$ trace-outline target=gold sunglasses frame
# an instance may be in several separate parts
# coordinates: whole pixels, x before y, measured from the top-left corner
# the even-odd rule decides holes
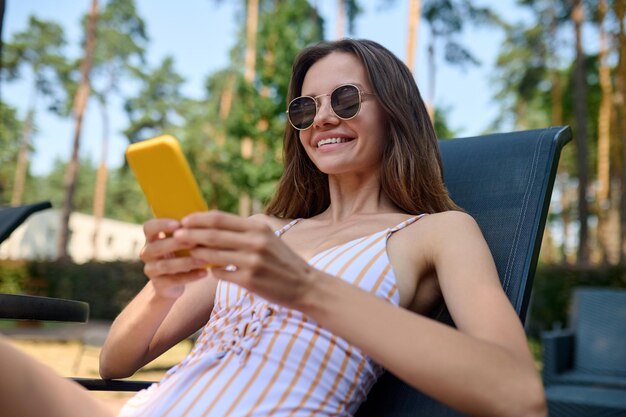
[[[338,115],[332,105],[332,101],[331,99],[330,107],[332,114],[338,118],[345,121],[353,119],[359,114],[364,97],[369,95],[374,96],[376,95],[372,93],[363,91],[359,86],[351,83],[345,83],[336,87],[329,93],[322,94],[317,96],[309,96],[305,95],[294,98],[288,104],[286,112],[288,120],[293,128],[299,131],[303,131],[309,129],[314,124],[314,120],[318,113],[321,106],[319,98],[327,96],[331,96],[339,89],[348,86],[353,87],[359,92],[358,108],[353,116],[345,118]],[[316,107],[315,112],[310,124],[304,128],[298,128],[292,121],[289,114],[289,109],[293,102],[303,98],[309,98],[313,100]]]

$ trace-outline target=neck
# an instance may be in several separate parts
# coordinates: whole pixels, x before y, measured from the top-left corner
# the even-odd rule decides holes
[[[374,174],[342,176],[329,176],[330,207],[318,216],[324,218],[332,222],[340,222],[350,218],[366,215],[395,212],[399,211],[383,192],[379,180],[378,173],[372,173]]]

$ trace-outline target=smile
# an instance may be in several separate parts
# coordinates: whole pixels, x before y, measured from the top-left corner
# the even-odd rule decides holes
[[[329,138],[320,140],[317,144],[318,149],[319,148],[325,145],[331,144],[344,143],[352,140],[354,140],[350,138],[346,138],[340,137],[342,138],[336,137],[338,138]]]

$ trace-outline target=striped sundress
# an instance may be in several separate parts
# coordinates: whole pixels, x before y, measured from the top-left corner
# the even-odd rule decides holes
[[[381,367],[355,347],[321,327],[304,314],[272,303],[232,283],[220,281],[217,287],[213,312],[190,354],[167,373],[161,381],[140,392],[128,401],[119,414],[120,417],[198,417],[215,416],[241,417],[278,416],[282,417],[335,416],[350,416],[354,414],[382,371]],[[393,227],[333,247],[316,254],[307,262],[312,266],[340,278],[395,304],[399,305],[399,295],[395,277],[386,252],[387,239],[394,233],[419,219],[421,215],[411,218]],[[279,237],[297,223],[297,219],[275,232]]]

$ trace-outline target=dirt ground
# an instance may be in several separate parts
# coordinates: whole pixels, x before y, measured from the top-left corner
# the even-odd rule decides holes
[[[31,340],[9,339],[12,344],[26,353],[49,366],[62,376],[91,377],[98,377],[98,359],[100,346],[82,345],[79,341],[49,341]],[[159,380],[167,370],[184,358],[190,350],[191,346],[189,342],[182,342],[135,374],[131,379],[146,380]],[[94,392],[93,395],[106,399],[109,403],[113,402],[121,404],[134,394],[121,392]]]

